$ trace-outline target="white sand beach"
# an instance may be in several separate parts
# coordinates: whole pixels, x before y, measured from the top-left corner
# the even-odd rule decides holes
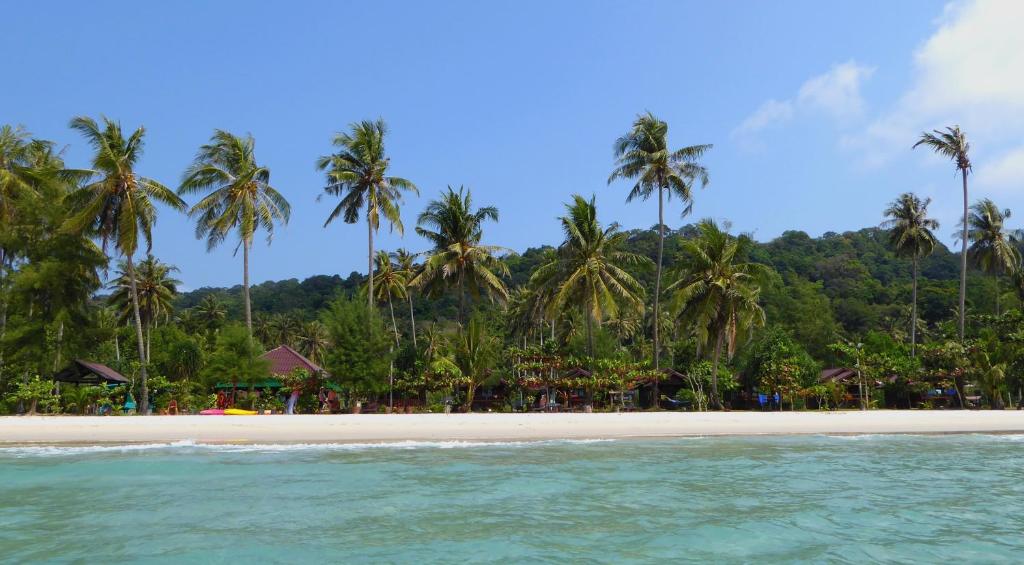
[[[0,445],[116,444],[121,443],[191,441],[203,443],[249,443],[445,441],[516,441],[558,439],[614,439],[725,435],[801,434],[976,433],[1024,433],[1024,411],[851,411],[843,412],[798,412],[656,413],[470,414],[238,416],[180,416],[118,417],[32,416],[0,418]]]

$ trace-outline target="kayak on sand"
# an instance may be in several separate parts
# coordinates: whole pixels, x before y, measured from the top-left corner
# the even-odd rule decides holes
[[[250,410],[239,409],[235,408],[230,408],[223,410],[223,415],[257,415],[258,412]]]

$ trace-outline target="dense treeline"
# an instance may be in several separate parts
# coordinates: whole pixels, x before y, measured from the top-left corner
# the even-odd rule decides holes
[[[665,123],[646,113],[614,145],[609,184],[627,183],[626,190],[595,188],[594,196],[568,195],[560,223],[565,239],[517,253],[487,239],[487,225],[501,220],[499,209],[475,201],[471,188],[450,186],[425,202],[413,228],[430,246],[417,252],[375,249],[373,239],[382,223],[403,232],[401,210],[421,189],[391,172],[383,121],[357,123],[333,140],[335,151],[314,162],[325,176],[323,196],[338,200],[326,222],[363,223],[368,233],[368,276],[357,272],[249,285],[249,250],[290,218],[290,205],[271,183],[270,169],[256,159],[255,140],[217,130],[185,169],[176,191],[136,171],[146,131],[123,132],[117,121],[76,118],[71,125],[95,150],[89,168],[72,168],[50,142],[34,139],[24,129],[6,126],[0,131],[0,406],[7,411],[40,409],[84,412],[136,398],[159,409],[173,399],[186,410],[210,406],[217,383],[252,388],[270,376],[261,352],[282,344],[291,346],[330,371],[330,384],[308,375],[283,376],[283,387],[306,392],[329,384],[341,391],[347,403],[411,401],[430,408],[447,398],[471,410],[481,390],[504,389],[506,403],[487,406],[510,409],[539,394],[599,407],[625,401],[621,391],[644,389],[650,404],[704,408],[747,405],[759,393],[778,393],[786,407],[834,407],[850,402],[850,382],[819,381],[822,367],[853,367],[859,406],[932,404],[931,391],[955,391],[957,405],[984,403],[994,407],[1021,399],[1020,313],[1024,290],[1017,233],[1004,225],[1010,214],[984,198],[965,211],[964,248],[955,254],[936,240],[937,223],[926,215],[929,202],[905,193],[880,212],[880,226],[814,238],[795,230],[763,243],[706,219],[673,230],[664,219],[691,210],[695,188],[709,184],[712,174],[699,163],[711,145],[670,148]],[[188,267],[168,265],[148,254],[156,213],[188,213],[210,249],[228,241],[243,250],[241,286],[178,292]],[[131,390],[64,386],[59,401],[49,379],[76,357],[108,364],[132,379]],[[624,231],[597,221],[599,203],[620,198],[652,202],[652,229]],[[968,185],[967,139],[954,128],[922,136],[921,143],[951,157]],[[249,396],[251,406],[276,407],[278,395]],[[670,368],[684,384],[662,393]]]

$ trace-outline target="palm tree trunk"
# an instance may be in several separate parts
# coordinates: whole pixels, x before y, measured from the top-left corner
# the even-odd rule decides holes
[[[716,338],[715,348],[713,353],[712,372],[712,404],[716,410],[720,410],[724,407],[719,397],[718,384],[718,369],[720,360],[722,345],[724,337],[724,329],[720,329]]]
[[[459,304],[458,319],[460,324],[465,324],[465,301],[464,280],[464,276],[461,270],[459,276]]]
[[[4,355],[3,342],[6,332],[8,305],[8,301],[5,289],[6,288],[7,256],[6,249],[0,246],[0,390],[3,390]]]
[[[917,307],[918,268],[918,259],[915,254],[912,261],[913,266],[912,281],[912,305],[911,328],[910,336],[911,338],[911,357],[915,357],[916,343]]]
[[[411,333],[412,339],[414,343],[414,348],[418,347],[415,321],[413,305],[412,290],[407,288],[407,297],[409,306],[410,318]]]
[[[115,358],[119,365],[121,360],[120,350],[119,343],[119,338],[117,334],[117,330],[115,329],[114,337],[115,353]],[[120,365],[118,368],[120,369]]]
[[[146,348],[145,346],[146,356],[146,363],[148,364],[151,359],[151,336],[152,322],[148,321],[145,328]]]
[[[144,339],[141,319],[137,283],[132,255],[126,253],[126,266],[130,284],[130,288],[136,333],[138,351],[140,362],[140,401],[138,413],[145,415],[148,414],[149,402],[147,384],[148,377],[147,368],[147,362],[144,347]]]
[[[243,289],[245,317],[246,327],[251,338],[252,335],[252,320],[250,296],[249,271],[249,252],[251,245],[251,241],[247,240],[243,242]]]
[[[659,238],[654,299],[653,326],[653,363],[656,376],[653,389],[654,397],[654,407],[658,408],[660,370],[660,342],[659,335],[660,291],[662,275],[664,239],[664,192],[659,182],[658,197],[658,209],[659,221],[658,226]]]
[[[374,271],[373,266],[374,254],[373,231],[373,226],[371,220],[371,215],[367,209],[368,244],[368,309],[372,311],[374,307],[373,298],[374,300],[374,286],[373,275]]]
[[[995,273],[994,276],[996,292],[995,293],[995,302],[996,316],[999,317],[1001,313],[1000,308],[1000,278],[998,273]]]
[[[396,317],[395,319],[393,304],[389,292],[388,299],[388,304],[394,332],[395,340],[395,344],[396,348],[398,347],[400,342],[399,333],[397,328]]]
[[[961,260],[961,273],[959,293],[959,323],[958,336],[960,341],[963,342],[965,334],[965,308],[967,265],[968,229],[968,183],[967,179],[968,171],[966,168],[961,168],[963,192],[963,218]]]

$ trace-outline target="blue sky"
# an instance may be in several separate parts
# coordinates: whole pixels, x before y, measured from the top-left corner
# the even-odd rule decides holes
[[[611,145],[639,112],[650,110],[669,123],[671,145],[715,144],[707,159],[712,185],[697,194],[693,219],[714,216],[765,241],[793,228],[816,235],[877,224],[885,204],[907,189],[931,197],[947,244],[955,226],[960,195],[950,164],[909,148],[920,130],[960,122],[975,143],[974,196],[990,195],[1002,206],[1021,206],[1019,185],[1024,176],[1024,46],[1013,24],[1024,20],[1019,2],[680,2],[178,2],[97,2],[10,3],[0,44],[7,57],[0,97],[0,122],[22,124],[35,134],[67,146],[67,162],[84,167],[88,148],[66,125],[72,116],[108,114],[130,128],[144,123],[149,133],[140,172],[174,186],[196,150],[216,127],[256,136],[258,156],[293,206],[292,223],[278,232],[271,246],[257,245],[252,260],[253,281],[365,270],[365,225],[322,225],[333,203],[316,199],[324,182],[312,163],[330,150],[331,135],[356,120],[384,117],[391,129],[388,145],[393,173],[414,180],[422,192],[404,203],[405,238],[382,231],[380,247],[427,248],[412,231],[417,213],[448,184],[471,186],[476,203],[498,205],[502,220],[485,231],[488,242],[519,250],[560,240],[556,218],[571,193],[596,194],[602,218],[631,228],[652,226],[657,218],[654,202],[625,204],[626,184],[605,186],[612,163]],[[164,211],[157,225],[154,254],[180,267],[186,288],[240,283],[241,262],[228,244],[208,254],[185,216]],[[672,206],[667,223],[681,226],[678,205]]]

